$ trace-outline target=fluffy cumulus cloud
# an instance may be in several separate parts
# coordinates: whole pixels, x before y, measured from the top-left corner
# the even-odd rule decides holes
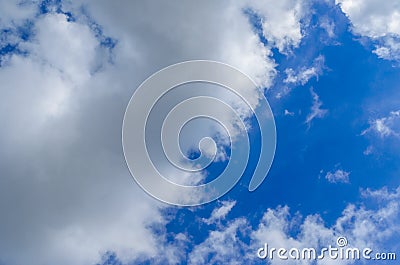
[[[400,60],[400,5],[398,1],[387,1],[383,2],[378,0],[336,0],[336,3],[339,4],[342,10],[349,18],[353,26],[353,31],[357,34],[371,38],[375,42],[376,48],[374,51],[379,57],[391,60]]]
[[[73,23],[69,21],[66,15],[62,14],[50,14],[42,17],[35,22],[35,35],[31,42],[21,43],[20,47],[29,53],[29,58],[36,60],[39,64],[46,65],[53,69],[62,73],[63,77],[74,84],[79,84],[89,79],[91,74],[95,69],[96,53],[99,43],[94,34],[91,30],[88,25],[77,23]]]
[[[291,49],[298,46],[303,36],[302,27],[301,23],[303,19],[306,20],[307,12],[307,1],[289,0],[280,1],[278,2],[270,0],[265,0],[261,1],[251,1],[247,6],[261,18],[262,32],[263,34],[270,44],[277,47],[280,52],[285,53],[290,53]]]
[[[300,21],[304,14],[299,1],[283,1],[273,10],[264,8],[274,2],[267,1],[262,5],[258,2],[244,4],[209,1],[200,6],[193,2],[168,3],[148,1],[140,3],[125,1],[116,3],[108,1],[63,2],[0,1],[0,27],[5,30],[0,45],[14,47],[1,57],[0,79],[3,93],[0,99],[1,143],[0,158],[0,209],[3,214],[0,223],[0,262],[11,265],[28,264],[94,264],[105,252],[112,251],[124,262],[148,259],[157,262],[160,247],[165,252],[169,263],[175,263],[180,256],[178,243],[186,240],[182,234],[176,245],[166,243],[165,232],[155,233],[152,228],[164,225],[166,221],[160,210],[166,207],[149,197],[134,184],[126,168],[121,148],[121,127],[124,110],[133,91],[150,74],[170,64],[191,59],[211,59],[229,63],[249,74],[261,87],[270,88],[275,74],[275,63],[271,57],[271,48],[276,47],[284,53],[298,45],[302,37]],[[243,10],[249,7],[262,17],[265,37],[272,42],[266,47],[259,39]],[[232,202],[213,214],[213,220],[222,220],[232,207]],[[259,91],[248,95],[256,105],[263,94]],[[235,244],[235,237],[224,237],[216,233],[215,238]],[[238,222],[230,231],[242,226],[243,220]],[[40,4],[57,6],[39,9]],[[281,17],[285,17],[286,24],[281,23]]]
[[[64,14],[47,14],[39,17],[34,24],[35,37],[31,41],[18,44],[26,53],[11,55],[7,62],[0,70],[0,77],[4,90],[1,100],[1,120],[4,125],[1,131],[1,143],[4,148],[0,151],[2,174],[0,189],[0,206],[3,213],[0,229],[1,260],[7,264],[54,264],[94,264],[103,252],[114,249],[122,258],[130,259],[143,255],[154,256],[158,238],[146,228],[154,222],[162,223],[163,219],[158,210],[160,206],[138,191],[124,168],[124,163],[119,146],[120,130],[118,98],[118,90],[110,91],[110,77],[103,73],[93,74],[99,43],[94,33],[84,24],[77,22],[69,22]],[[108,130],[102,130],[104,122],[109,124]],[[109,98],[114,96],[116,103],[110,103]],[[94,99],[97,104],[91,104]]]
[[[190,254],[192,264],[216,264],[220,261],[228,261],[228,264],[243,264],[243,262],[250,264],[260,261],[257,255],[258,250],[268,244],[269,248],[284,248],[288,250],[295,248],[300,250],[314,248],[317,254],[324,247],[337,247],[337,239],[344,236],[347,241],[348,247],[361,249],[369,248],[373,250],[371,257],[378,253],[392,253],[400,247],[396,239],[400,234],[400,227],[397,221],[400,216],[399,189],[393,190],[383,189],[373,190],[368,189],[361,192],[363,204],[348,204],[341,214],[331,226],[327,225],[319,214],[304,216],[298,214],[292,215],[288,206],[281,206],[274,209],[267,209],[257,226],[251,226],[245,218],[241,217],[231,220],[215,230],[211,230],[207,239],[196,246]],[[355,260],[334,260],[325,255],[324,259],[317,260],[317,264],[354,264]],[[276,252],[273,260],[270,256],[266,257],[268,264],[287,264],[288,260],[282,260],[277,257]],[[291,264],[316,264],[308,260],[290,260]],[[241,253],[240,259],[241,263],[238,263],[238,253]]]

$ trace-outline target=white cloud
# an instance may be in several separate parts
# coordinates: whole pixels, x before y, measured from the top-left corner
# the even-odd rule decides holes
[[[391,201],[400,198],[400,187],[399,187],[394,191],[390,191],[387,187],[383,187],[383,188],[377,190],[373,190],[369,188],[365,190],[362,191],[362,193],[363,197],[368,198],[372,198],[379,201]]]
[[[227,215],[236,204],[236,201],[223,201],[222,204],[222,206],[213,210],[210,217],[206,219],[204,217],[203,221],[207,224],[212,224],[220,221],[226,218]]]
[[[30,34],[26,34],[30,24],[28,19],[35,15],[37,9],[37,5],[34,1],[30,1],[10,0],[11,1],[4,0],[0,0],[0,30],[2,30],[0,37],[0,49],[7,48],[7,47],[15,50],[19,50],[18,45],[21,40],[24,33],[28,36]],[[1,52],[0,57],[0,66],[5,65],[10,58],[9,54]]]
[[[238,218],[231,222],[220,230],[210,231],[208,238],[203,242],[195,246],[189,256],[188,264],[194,265],[199,264],[221,264],[240,265],[246,260],[242,253],[246,247],[245,243],[240,240],[240,234],[243,234],[248,225],[246,219],[242,218]]]
[[[8,0],[0,0],[0,28],[4,28],[11,27],[16,25],[20,25],[25,19],[30,18],[36,13],[37,9],[37,3],[34,1],[9,0]]]
[[[179,246],[165,244],[165,235],[154,233],[150,227],[166,224],[160,210],[168,206],[155,201],[138,188],[127,171],[120,147],[120,130],[125,107],[134,89],[149,75],[170,64],[190,59],[212,59],[232,64],[250,75],[261,86],[270,87],[276,72],[270,49],[261,43],[242,11],[243,5],[235,2],[226,3],[210,1],[199,5],[193,2],[170,3],[145,1],[141,3],[130,1],[117,2],[100,1],[64,2],[61,7],[73,13],[75,20],[69,20],[62,14],[37,15],[38,3],[20,5],[15,1],[0,1],[1,27],[15,27],[27,19],[31,20],[34,35],[26,43],[19,38],[1,40],[17,43],[27,54],[12,54],[5,65],[0,68],[0,81],[4,85],[0,105],[1,136],[0,165],[2,172],[0,183],[0,209],[3,214],[0,223],[0,254],[2,261],[9,265],[24,264],[94,264],[105,251],[114,251],[123,262],[151,259],[157,264],[160,247],[167,254],[168,262],[173,263],[180,257]],[[268,1],[258,8],[266,26],[265,34],[282,52],[298,45],[301,39],[300,4],[294,1],[285,1],[276,6],[276,2]],[[105,52],[95,31],[90,25],[94,21],[101,25],[105,34],[117,39],[118,44],[112,52],[113,64],[101,58]],[[247,91],[252,104],[257,104],[262,95],[261,91]],[[222,219],[228,208],[214,215]],[[234,244],[234,237],[225,239]],[[274,11],[269,10],[268,5],[274,5]],[[288,18],[283,25],[281,17]],[[248,6],[259,5],[258,1]]]
[[[95,65],[96,49],[100,46],[94,34],[90,29],[88,25],[77,23],[73,23],[69,22],[64,14],[50,14],[42,17],[35,22],[35,38],[30,42],[21,44],[20,47],[30,53],[30,57],[50,66],[62,73],[64,78],[68,78],[75,83],[81,83],[89,79],[92,72],[94,72]]]
[[[282,83],[286,84],[276,93],[276,98],[280,99],[281,98],[287,95],[291,92],[294,87],[299,86],[303,86],[309,82],[310,80],[314,78],[318,81],[319,76],[322,75],[324,69],[326,68],[325,63],[325,57],[322,55],[318,55],[312,62],[312,63],[306,66],[301,66],[296,69],[291,68],[287,68],[284,72],[286,76]]]
[[[384,2],[377,0],[336,0],[336,4],[339,4],[342,10],[349,18],[353,26],[353,31],[357,34],[371,38],[376,44],[376,49],[374,52],[380,57],[385,59],[398,60],[400,59],[400,21],[400,4],[396,1],[384,1]]]
[[[340,169],[339,169],[334,172],[328,172],[325,177],[329,182],[334,183],[349,183],[349,179],[350,173]]]
[[[389,60],[400,60],[400,36],[389,36],[382,38],[376,46],[376,48],[373,52],[378,55],[378,57]]]
[[[363,152],[364,155],[368,155],[372,154],[374,149],[372,145],[369,145]]]
[[[21,44],[27,52],[26,56],[13,54],[6,65],[0,69],[0,80],[5,85],[0,102],[2,127],[0,140],[3,147],[0,152],[2,173],[0,188],[0,209],[6,215],[0,222],[0,254],[2,261],[8,264],[94,264],[105,251],[114,250],[123,260],[133,260],[141,256],[156,257],[160,238],[149,229],[150,225],[164,221],[159,210],[165,206],[152,200],[135,185],[126,170],[119,146],[120,138],[120,102],[124,102],[118,89],[108,89],[118,85],[118,80],[113,81],[112,71],[91,75],[91,69],[98,43],[93,32],[78,22],[68,22],[63,14],[51,14],[38,18],[33,27],[37,33],[33,42]],[[110,102],[110,97],[114,97],[114,102]],[[165,246],[166,251],[171,247]]]
[[[308,68],[306,67],[302,67],[298,70],[296,71],[291,68],[287,68],[285,71],[287,77],[284,79],[284,83],[291,84],[300,85],[298,84],[305,85],[312,77],[318,78],[318,76],[322,74],[322,71],[324,67],[325,58],[321,55],[314,59],[313,64],[312,66]]]
[[[372,191],[370,190],[362,191],[363,198],[370,199],[376,202],[384,201],[385,203],[379,203],[378,208],[372,209],[368,209],[363,206],[358,207],[352,204],[348,205],[343,212],[341,217],[337,219],[336,223],[334,228],[343,235],[348,235],[349,242],[354,246],[365,247],[369,246],[373,248],[381,249],[384,247],[398,247],[398,242],[392,240],[400,233],[400,227],[398,223],[400,216],[400,205],[398,199],[399,193],[398,195],[399,189],[387,193],[387,188],[381,188],[383,189]]]
[[[268,0],[264,0],[262,1],[250,1],[249,6],[256,14],[260,16],[262,25],[263,34],[270,44],[277,47],[281,53],[290,53],[292,49],[298,47],[303,36],[302,32],[301,23],[300,21],[307,15],[306,8],[307,10],[307,1],[289,0],[278,1]]]
[[[322,101],[320,101],[318,94],[315,92],[313,88],[311,88],[310,91],[313,98],[313,104],[311,108],[311,113],[309,113],[305,121],[309,126],[313,120],[317,118],[322,118],[326,115],[328,111],[327,109],[323,109],[321,108],[323,104]]]
[[[372,133],[376,134],[382,138],[384,138],[392,136],[396,137],[400,137],[400,111],[391,111],[388,116],[371,120],[369,123],[370,124],[369,128],[368,128],[361,133],[361,135],[366,135]]]
[[[287,116],[294,116],[294,112],[290,112],[289,110],[285,109],[284,111],[284,115]]]
[[[323,18],[322,16],[320,23],[320,27],[324,29],[326,32],[329,38],[333,38],[337,35],[335,35],[335,30],[336,26],[334,21],[329,18],[328,16],[324,16]]]
[[[339,4],[342,9],[350,18],[354,26],[354,30],[363,35],[374,37],[379,37],[384,36],[390,33],[400,34],[400,30],[399,15],[400,7],[398,3],[394,1],[387,1],[383,3],[381,1],[373,0],[337,0],[335,4]]]

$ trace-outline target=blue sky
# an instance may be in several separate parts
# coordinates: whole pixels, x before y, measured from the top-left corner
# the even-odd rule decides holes
[[[308,0],[258,1],[219,3],[174,2],[166,4],[155,1],[143,3],[96,1],[0,1],[0,77],[3,95],[0,99],[0,211],[0,265],[55,264],[353,264],[349,262],[295,263],[257,259],[257,251],[265,242],[275,247],[325,247],[341,236],[346,237],[351,247],[372,247],[377,252],[395,252],[400,259],[400,88],[400,5],[395,1]],[[135,89],[151,74],[171,64],[194,59],[214,60],[233,65],[250,76],[262,88],[274,114],[277,133],[277,147],[272,167],[262,185],[252,193],[248,191],[251,169],[258,160],[260,135],[256,128],[248,135],[253,146],[248,170],[234,188],[216,201],[195,207],[178,207],[161,203],[146,194],[132,179],[126,166],[121,145],[121,130],[124,111]],[[217,176],[229,161],[222,159],[208,168],[209,177]],[[376,261],[371,264],[395,264],[396,261]],[[253,101],[261,99],[254,93]],[[255,120],[248,117],[252,126]]]

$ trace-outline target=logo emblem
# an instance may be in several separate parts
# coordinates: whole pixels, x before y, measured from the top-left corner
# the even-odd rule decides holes
[[[219,198],[231,190],[240,179],[248,165],[251,151],[257,150],[257,158],[251,157],[252,161],[256,161],[249,185],[249,191],[253,191],[263,182],[272,164],[276,146],[276,132],[273,114],[263,93],[248,76],[232,66],[218,62],[201,60],[183,62],[169,66],[153,74],[136,89],[127,107],[123,121],[122,142],[125,159],[132,176],[142,189],[158,200],[174,205],[185,206],[201,205]],[[202,175],[215,161],[228,159],[226,166],[218,176],[207,182],[193,183],[177,183],[180,176],[190,180]],[[190,157],[181,150],[184,141],[191,138],[198,140],[198,158]],[[207,124],[215,124],[216,131],[208,136],[203,135],[211,126],[195,126],[200,120],[207,121]],[[248,132],[256,127],[259,137],[250,141]],[[225,148],[229,149],[229,155],[221,158],[220,154]],[[185,130],[191,135],[181,136]],[[191,130],[187,129],[192,122]]]

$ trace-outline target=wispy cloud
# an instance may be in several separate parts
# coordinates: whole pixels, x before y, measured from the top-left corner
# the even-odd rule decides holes
[[[335,27],[335,22],[328,17],[329,16],[325,16],[321,18],[320,23],[320,27],[324,29],[326,32],[328,36],[328,37],[333,38],[335,37],[335,31],[336,25]]]
[[[314,90],[313,88],[310,88],[310,92],[312,96],[313,100],[313,103],[311,107],[311,111],[308,115],[305,122],[310,126],[311,122],[315,119],[318,118],[322,118],[326,115],[328,111],[327,109],[323,109],[321,108],[323,104],[318,95]]]
[[[400,198],[400,186],[394,191],[392,191],[385,187],[382,188],[377,190],[373,190],[369,188],[366,189],[361,192],[362,196],[366,198],[372,198],[381,201],[392,201]]]
[[[285,109],[284,111],[284,115],[287,116],[293,116],[296,114],[293,112],[288,111],[290,110]]]
[[[320,55],[316,58],[315,58],[311,67],[304,67],[304,66],[297,70],[295,70],[291,68],[285,69],[286,77],[283,82],[287,84],[292,84],[299,85],[297,84],[305,85],[312,77],[318,78],[319,75],[321,75],[324,68],[325,60],[324,56]]]
[[[236,204],[236,201],[223,201],[222,204],[222,206],[213,210],[210,217],[206,219],[204,217],[203,220],[206,224],[210,224],[218,222],[226,218],[226,217],[231,210]]]
[[[284,74],[285,78],[283,80],[283,85],[277,92],[275,97],[279,99],[287,95],[292,91],[294,87],[307,85],[306,84],[314,78],[318,80],[319,76],[323,74],[324,69],[326,69],[325,62],[325,58],[323,55],[319,55],[313,60],[311,64],[307,65],[298,66],[297,68],[292,68],[292,67],[285,69]]]
[[[400,110],[396,111],[394,111],[390,112],[388,116],[375,119],[372,119],[369,123],[370,125],[366,130],[362,131],[361,135],[365,135],[370,133],[374,133],[378,135],[382,138],[384,138],[392,136],[396,137],[400,137]]]

